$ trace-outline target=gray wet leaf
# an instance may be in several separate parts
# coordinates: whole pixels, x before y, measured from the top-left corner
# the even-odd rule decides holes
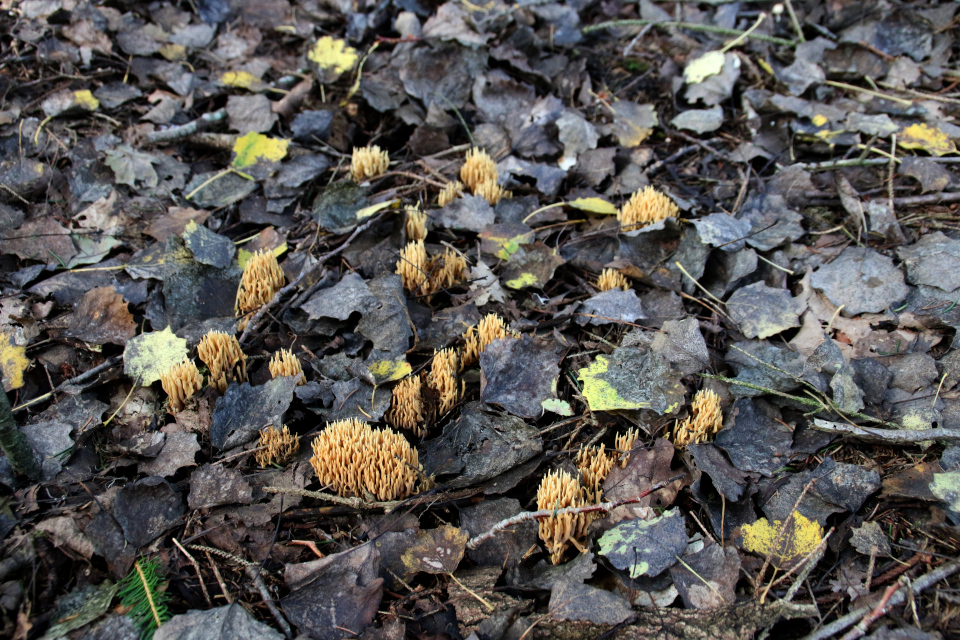
[[[534,338],[524,334],[520,339],[509,337],[492,341],[480,355],[480,363],[482,372],[481,385],[481,400],[489,404],[498,404],[514,415],[532,419],[538,418],[544,413],[543,402],[556,397],[556,384],[560,373],[559,362],[562,347],[556,341]]]
[[[875,521],[865,522],[865,523],[859,527],[852,528],[851,544],[860,554],[869,555],[874,554],[881,557],[891,557],[891,549],[890,544],[879,523]]]
[[[148,543],[178,523],[185,510],[181,496],[170,483],[160,477],[149,476],[136,482],[127,484],[118,491],[114,505],[114,516],[122,528],[125,538],[136,547],[140,547]]]
[[[542,441],[537,429],[528,425],[520,418],[492,410],[477,401],[464,405],[459,421],[449,423],[445,428],[442,435],[421,445],[422,463],[426,474],[436,476],[457,475],[444,486],[455,488],[473,485],[495,477],[530,459],[542,451]]]
[[[933,286],[951,292],[960,287],[960,241],[950,238],[940,231],[924,234],[918,241],[908,246],[898,248],[897,252],[906,270],[906,280],[912,284]]]
[[[725,359],[737,374],[736,380],[779,391],[791,391],[799,387],[801,383],[797,379],[803,374],[804,360],[802,356],[786,348],[781,348],[764,341],[746,341],[733,344]],[[730,391],[737,396],[756,396],[765,392],[759,390],[733,384]],[[782,373],[776,369],[784,370],[786,374]]]
[[[510,567],[519,564],[526,553],[537,540],[538,524],[534,521],[527,521],[511,527],[473,549],[467,549],[468,557],[480,566]],[[460,519],[461,525],[471,538],[488,531],[496,524],[521,512],[520,502],[514,498],[486,499],[477,504],[460,508]]]
[[[673,582],[688,609],[714,609],[722,606],[735,604],[736,600],[735,588],[740,576],[741,559],[735,547],[724,548],[717,544],[710,542],[699,551],[683,557],[683,563],[674,565],[670,570]]]
[[[253,502],[252,487],[239,470],[222,465],[214,464],[205,464],[190,475],[190,492],[188,498],[188,504],[191,509],[199,509],[231,504],[249,504]]]
[[[188,194],[192,193],[191,202],[200,207],[207,209],[212,209],[226,207],[245,198],[254,192],[258,187],[257,182],[242,177],[231,172],[225,173],[212,171],[195,175],[184,188],[184,192]]]
[[[189,222],[182,235],[185,244],[197,262],[219,268],[225,268],[231,265],[237,248],[230,239],[215,233],[204,226]]]
[[[719,105],[711,108],[702,110],[696,109],[684,111],[679,114],[671,120],[671,125],[679,129],[690,130],[700,134],[714,131],[718,129],[722,126],[724,120],[723,109]]]
[[[234,603],[206,610],[194,610],[173,617],[158,628],[153,636],[154,640],[213,640],[219,638],[233,638],[237,640],[243,640],[256,638],[262,640],[282,640],[284,636],[268,625],[257,620],[239,603]]]
[[[407,313],[406,301],[400,276],[392,272],[372,279],[366,283],[370,292],[379,302],[378,307],[367,311],[357,325],[357,333],[373,341],[374,345],[367,362],[385,360],[396,360],[403,359],[409,347],[413,333]]]
[[[715,489],[730,502],[737,502],[743,494],[746,487],[747,481],[743,473],[731,464],[722,451],[713,444],[706,443],[688,445],[687,448],[693,457],[697,469],[708,475],[712,481]]]
[[[358,223],[356,215],[357,211],[367,206],[366,190],[350,181],[333,183],[317,196],[312,205],[313,214],[317,219],[322,228],[335,234],[343,234],[348,233],[356,227]]]
[[[777,334],[788,329],[800,326],[799,315],[799,303],[786,289],[773,289],[761,281],[738,289],[731,295],[727,303],[727,310],[730,316],[739,326],[745,337],[763,339]]]
[[[886,310],[893,304],[906,298],[909,292],[900,269],[893,265],[893,260],[869,248],[849,246],[834,261],[827,265],[822,266],[811,276],[811,284],[822,291],[830,301],[839,306],[843,305],[846,313],[852,316],[862,313],[878,313]]]
[[[599,554],[605,557],[616,568],[627,571],[632,579],[641,576],[656,576],[675,564],[686,548],[688,541],[683,516],[678,508],[673,508],[650,520],[634,519],[625,521],[608,531],[598,540]]]
[[[717,105],[726,100],[731,96],[735,85],[740,76],[740,60],[735,53],[724,53],[724,62],[720,72],[707,78],[701,82],[691,85],[687,85],[685,97],[692,104],[701,101],[708,106]]]
[[[495,222],[495,215],[493,209],[487,201],[481,196],[465,195],[455,199],[444,207],[436,211],[430,212],[429,217],[435,226],[456,230],[479,232]]]
[[[555,620],[582,621],[600,625],[617,625],[631,617],[634,613],[629,603],[620,596],[612,592],[582,583],[564,580],[554,583],[548,608],[551,617]]]
[[[779,409],[764,401],[740,398],[728,412],[723,428],[715,437],[715,444],[726,451],[732,462],[738,469],[760,473],[768,477],[786,465],[790,459],[793,437],[792,431],[782,422]]]
[[[52,480],[62,469],[65,462],[70,458],[75,441],[69,436],[74,429],[71,423],[55,420],[25,425],[21,425],[20,429],[34,453],[34,456],[41,467],[42,477],[45,481]]]
[[[601,325],[626,322],[633,323],[646,317],[643,312],[641,300],[637,296],[633,288],[625,291],[617,288],[599,293],[584,301],[574,320],[581,325]]]
[[[306,312],[311,319],[330,318],[341,320],[347,320],[354,312],[363,315],[379,306],[379,300],[371,292],[366,282],[358,273],[348,273],[335,285],[326,289],[322,289],[301,305],[301,309]]]
[[[293,397],[293,393],[298,381],[295,376],[283,376],[270,380],[263,385],[253,386],[247,383],[230,384],[224,396],[217,399],[213,413],[210,434],[211,443],[220,450],[231,448],[244,444],[257,437],[261,429],[268,425],[283,426],[283,417]]]
[[[721,249],[727,252],[737,252],[745,247],[745,239],[751,232],[751,226],[748,220],[738,219],[724,213],[714,213],[702,218],[695,219],[691,221],[696,228],[702,242]]]
[[[567,108],[556,122],[559,133],[559,139],[564,146],[564,152],[558,163],[560,170],[567,170],[573,167],[576,163],[578,155],[587,150],[596,148],[599,137],[595,127],[590,123],[577,111]]]
[[[803,236],[805,232],[800,224],[803,218],[798,212],[789,207],[786,199],[779,195],[758,195],[751,198],[737,214],[737,218],[750,223],[750,235],[746,239],[747,244],[761,251],[769,251],[787,242],[796,240]]]
[[[903,158],[898,168],[898,175],[903,175],[911,177],[919,181],[922,187],[922,193],[943,191],[949,186],[957,181],[953,174],[941,164],[930,158],[914,156],[908,156]],[[928,237],[924,235],[922,239]]]

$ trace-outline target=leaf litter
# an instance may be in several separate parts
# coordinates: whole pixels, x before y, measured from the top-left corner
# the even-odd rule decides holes
[[[931,638],[955,634],[960,508],[960,396],[955,345],[960,316],[954,3],[862,7],[851,2],[487,3],[204,2],[167,5],[16,0],[3,5],[0,74],[0,368],[13,419],[2,409],[0,544],[4,558],[2,635],[14,637],[133,637],[153,630],[114,606],[117,580],[136,585],[138,570],[158,597],[155,638],[262,637],[479,637],[775,635],[787,619],[801,637],[892,632],[908,618]],[[319,482],[309,461],[314,438],[339,419],[397,431],[415,488],[398,501]],[[291,439],[283,456],[268,455],[274,433]],[[717,422],[701,428],[708,396]],[[338,478],[366,468],[348,460]]]

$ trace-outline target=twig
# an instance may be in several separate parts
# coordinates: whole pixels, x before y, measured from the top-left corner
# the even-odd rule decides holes
[[[186,124],[159,131],[152,132],[146,135],[145,140],[146,144],[154,144],[174,141],[190,136],[197,132],[204,126],[222,121],[227,117],[227,112],[225,108],[201,115],[198,119]]]
[[[270,493],[279,493],[296,495],[323,500],[359,509],[360,507],[369,506],[359,498],[353,497],[343,497],[339,495],[294,488],[290,488],[270,486],[264,486],[263,491]]]
[[[600,511],[609,511],[619,506],[636,503],[653,493],[683,478],[685,474],[679,474],[667,480],[658,483],[636,496],[631,498],[592,505],[577,507],[568,507],[560,509],[547,509],[531,512],[523,512],[500,522],[487,531],[469,540],[465,546],[469,549],[475,549],[484,542],[492,538],[502,530],[525,521],[571,514],[586,513]]]
[[[865,635],[871,624],[881,617],[885,614],[891,598],[900,584],[894,583],[888,586],[880,600],[874,609],[866,614],[861,621],[846,633],[840,640],[855,640]]]
[[[960,441],[960,429],[927,429],[919,430],[881,429],[840,423],[814,418],[812,427],[818,431],[844,435],[863,442],[892,445],[906,445],[915,444],[926,441],[940,441],[951,442]]]
[[[194,568],[197,574],[200,586],[208,606],[213,607],[211,598],[207,589],[198,563],[194,557],[188,552],[176,538],[173,538],[173,542],[180,550]]]
[[[292,629],[276,605],[274,599],[267,588],[263,580],[260,565],[256,564],[248,564],[245,568],[245,573],[253,582],[260,594],[263,601],[279,626],[287,639],[293,638]]]
[[[918,596],[923,590],[952,575],[960,570],[960,560],[956,560],[943,565],[913,581],[912,585],[909,589],[904,587],[899,588],[890,598],[887,603],[888,607],[898,605],[905,602],[908,590]],[[844,616],[806,636],[803,640],[824,640],[860,622],[872,609],[868,606],[864,606],[856,609]]]
[[[11,409],[15,412],[41,401],[65,389],[66,387],[79,384],[114,366],[122,361],[122,356],[114,356],[97,366],[92,368],[81,374],[63,382],[51,391],[45,394]]]
[[[606,22],[586,27],[582,30],[584,34],[618,27],[643,26],[653,23],[658,27],[672,27],[739,37],[744,35],[744,31],[711,25],[672,21],[656,21],[636,19],[618,20]],[[793,47],[797,44],[793,41],[762,34],[751,33],[746,37],[785,46]]]

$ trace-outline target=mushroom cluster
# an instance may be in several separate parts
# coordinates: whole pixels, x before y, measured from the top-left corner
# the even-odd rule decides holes
[[[679,208],[669,197],[649,185],[633,194],[629,201],[619,210],[617,217],[622,229],[629,230],[645,226],[670,217],[676,217],[679,213]]]
[[[299,376],[298,386],[306,384],[306,378],[303,373],[302,366],[298,358],[292,354],[290,350],[282,349],[273,355],[268,365],[272,378],[291,376]]]
[[[484,150],[473,148],[466,153],[465,162],[460,171],[460,182],[475,195],[481,196],[492,205],[497,204],[504,197],[508,198],[512,197],[512,193],[503,189],[498,183],[499,175],[496,163]]]
[[[313,455],[310,461],[320,482],[344,497],[354,496],[367,499],[371,496],[382,502],[405,498],[411,495],[423,475],[416,448],[411,447],[405,438],[388,428],[374,429],[354,418],[330,423],[314,440],[312,445]]]
[[[235,304],[238,315],[243,315],[257,309],[271,300],[274,296],[284,285],[285,277],[273,252],[268,250],[259,250],[246,262],[238,291]]]
[[[426,422],[425,405],[422,393],[422,381],[420,376],[413,375],[400,380],[393,388],[390,408],[385,415],[385,420],[396,427],[412,431],[418,438],[423,435],[427,427]]]
[[[706,442],[722,428],[723,418],[719,395],[710,390],[700,390],[695,394],[691,404],[691,415],[676,424],[674,431],[674,441],[678,448],[683,448],[690,444]]]
[[[236,337],[219,331],[210,331],[201,340],[197,348],[199,357],[209,369],[210,375],[209,383],[221,392],[225,392],[230,381],[242,382],[247,380],[246,365],[246,356],[242,351]]]
[[[432,295],[465,280],[469,272],[465,258],[458,252],[450,247],[446,248],[443,255],[429,258],[422,238],[408,243],[400,252],[396,273],[400,275],[402,283],[405,289],[415,295],[422,296],[429,300]]]
[[[625,276],[615,269],[605,268],[601,273],[596,283],[596,287],[602,292],[609,291],[615,289],[620,289],[625,291],[630,288],[630,282]]]
[[[186,401],[202,388],[203,379],[193,360],[186,359],[180,363],[173,366],[161,373],[160,378],[162,387],[169,397],[169,407],[174,414],[184,409]]]
[[[581,541],[585,540],[587,520],[582,513],[574,514],[569,513],[539,519],[539,536],[544,543],[554,566],[561,562],[566,551],[571,544],[582,552],[586,551]],[[562,470],[555,470],[546,474],[542,480],[537,493],[537,510],[556,510],[568,507],[580,507],[586,504],[583,488],[576,478]]]
[[[389,165],[389,155],[387,151],[381,150],[379,146],[374,145],[361,148],[354,147],[351,160],[350,173],[354,182],[361,183],[378,176],[386,172]]]
[[[495,340],[508,337],[519,338],[519,333],[510,330],[503,319],[495,313],[490,313],[483,317],[478,325],[470,327],[462,336],[465,342],[461,359],[461,369],[471,366],[479,361],[480,354]]]
[[[427,233],[426,223],[427,217],[425,212],[420,209],[419,205],[406,207],[405,233],[408,241],[414,241],[425,240]]]
[[[285,424],[280,430],[271,425],[261,431],[259,436],[258,449],[255,454],[255,460],[262,469],[275,464],[283,465],[299,451],[299,436],[291,433]]]

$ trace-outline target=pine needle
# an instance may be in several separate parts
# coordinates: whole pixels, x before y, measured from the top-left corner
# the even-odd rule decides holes
[[[128,614],[142,629],[141,640],[150,640],[158,627],[171,617],[167,607],[169,597],[165,590],[168,583],[162,579],[161,566],[159,559],[137,560],[132,571],[121,581],[119,593],[121,604],[129,608]]]

